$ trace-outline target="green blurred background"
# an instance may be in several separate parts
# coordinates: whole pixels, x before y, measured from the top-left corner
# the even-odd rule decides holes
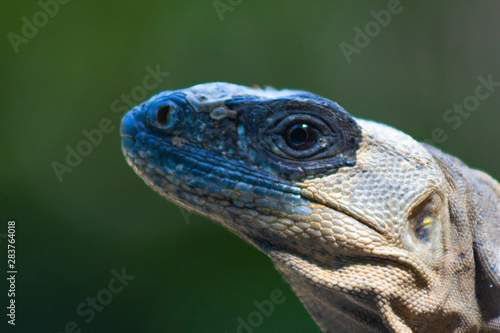
[[[348,64],[339,46],[342,42],[353,44],[355,26],[362,29],[374,18],[369,12],[386,9],[389,1],[296,1],[232,0],[233,7],[219,16],[212,0],[182,1],[74,1],[60,5],[59,11],[15,52],[7,33],[22,35],[23,16],[30,22],[41,7],[36,1],[3,2],[0,11],[1,42],[0,47],[0,135],[1,139],[0,208],[0,233],[7,233],[7,220],[17,221],[17,315],[15,328],[6,325],[5,310],[1,311],[0,331],[33,332],[63,332],[68,322],[74,321],[83,332],[237,332],[237,317],[245,318],[255,310],[254,301],[269,300],[271,291],[279,288],[287,298],[254,332],[320,332],[294,294],[273,267],[269,259],[225,229],[195,215],[188,216],[146,187],[127,165],[120,151],[119,114],[111,112],[111,102],[141,85],[148,66],[169,73],[155,89],[147,91],[147,97],[164,90],[184,88],[201,82],[218,81],[309,90],[337,101],[353,115],[389,124],[421,140],[429,139],[433,130],[441,127],[449,138],[436,146],[499,178],[500,90],[491,94],[456,130],[442,119],[446,110],[474,93],[480,75],[500,81],[500,3],[496,1],[401,1],[402,9]],[[51,166],[54,161],[65,164],[67,146],[74,148],[85,138],[81,131],[96,129],[103,118],[109,118],[115,128],[60,182]],[[75,311],[80,304],[107,287],[114,269],[136,277],[89,323]],[[6,309],[6,239],[0,238],[1,256],[0,308]]]

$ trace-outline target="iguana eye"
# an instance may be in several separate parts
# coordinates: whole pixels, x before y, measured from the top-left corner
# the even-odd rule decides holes
[[[332,130],[324,121],[308,114],[293,114],[279,120],[270,130],[272,139],[274,143],[273,153],[283,156],[299,159],[313,158],[320,155],[333,148],[338,139],[337,133]]]
[[[305,150],[310,148],[317,142],[317,138],[316,131],[312,125],[305,123],[298,123],[292,125],[288,128],[284,134],[284,138],[287,145],[291,148],[297,150]]]
[[[248,149],[250,159],[259,166],[288,180],[297,180],[312,177],[318,174],[328,174],[337,172],[340,167],[356,165],[356,153],[362,138],[361,130],[355,119],[351,117],[339,106],[332,102],[307,93],[303,93],[275,99],[270,99],[239,97],[224,103],[225,107],[235,112],[241,129],[239,134]]]

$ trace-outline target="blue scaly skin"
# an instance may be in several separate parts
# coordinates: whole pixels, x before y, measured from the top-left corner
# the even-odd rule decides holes
[[[500,305],[484,306],[489,302],[500,303],[500,256],[497,244],[500,239],[500,190],[498,184],[487,175],[468,168],[460,162],[385,125],[354,118],[337,104],[325,98],[303,91],[250,88],[226,83],[209,83],[175,91],[164,91],[126,113],[121,125],[122,149],[128,163],[149,186],[172,202],[220,223],[267,254],[290,283],[320,327],[326,332],[470,332],[482,329],[500,330]]]

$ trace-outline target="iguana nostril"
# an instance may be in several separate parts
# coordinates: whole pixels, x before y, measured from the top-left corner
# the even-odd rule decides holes
[[[157,110],[156,119],[157,117],[157,123],[159,127],[165,127],[169,125],[170,121],[169,116],[172,108],[171,105],[164,105]]]

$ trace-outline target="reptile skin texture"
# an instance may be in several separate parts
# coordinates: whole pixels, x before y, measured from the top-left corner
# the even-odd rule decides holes
[[[486,174],[469,168],[460,161],[393,128],[374,122],[354,118],[336,103],[311,93],[302,91],[252,88],[221,82],[202,84],[181,90],[161,92],[128,112],[123,118],[121,127],[122,149],[127,162],[150,187],[170,201],[221,224],[268,255],[287,280],[321,329],[328,332],[500,332],[500,185]]]

